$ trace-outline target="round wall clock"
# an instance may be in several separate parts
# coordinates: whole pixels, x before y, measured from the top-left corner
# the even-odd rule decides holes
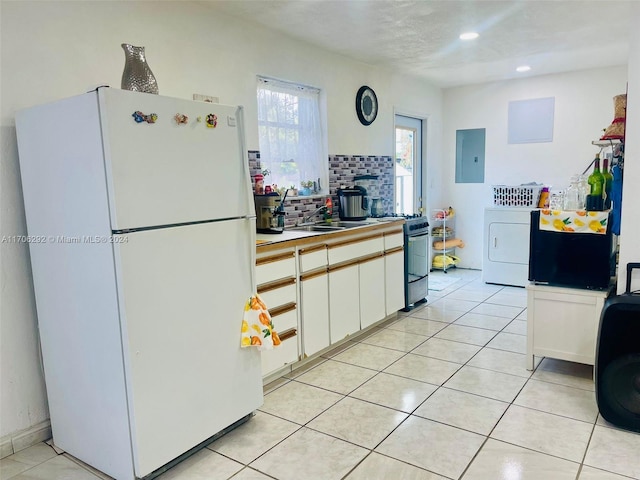
[[[358,118],[362,124],[366,126],[371,124],[376,118],[378,111],[378,101],[375,93],[369,86],[362,86],[358,91],[356,97],[356,110]]]

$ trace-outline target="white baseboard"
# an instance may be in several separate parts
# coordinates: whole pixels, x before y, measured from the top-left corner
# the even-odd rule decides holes
[[[0,458],[4,458],[26,448],[47,440],[52,437],[50,420],[46,420],[27,429],[10,434],[5,436],[0,439]]]

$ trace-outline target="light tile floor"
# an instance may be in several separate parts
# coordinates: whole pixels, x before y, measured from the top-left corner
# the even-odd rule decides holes
[[[443,291],[429,291],[429,302],[328,353],[265,387],[265,403],[251,420],[160,476],[158,480],[270,480],[434,480],[438,479],[491,480],[607,480],[640,479],[640,435],[615,428],[598,415],[591,367],[552,359],[537,359],[535,372],[525,370],[526,294],[524,289],[483,284],[478,271],[450,270],[447,275],[460,280]],[[66,455],[58,455],[44,442],[0,460],[0,478],[7,480],[93,480],[107,477]]]

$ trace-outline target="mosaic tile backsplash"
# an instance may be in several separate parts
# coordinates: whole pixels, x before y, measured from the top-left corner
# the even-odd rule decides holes
[[[386,156],[363,156],[329,155],[329,190],[333,205],[333,217],[338,219],[338,203],[337,190],[342,186],[354,186],[354,176],[367,174],[378,175],[379,194],[383,202],[384,211],[388,213],[393,212],[394,167],[392,157]],[[327,197],[326,195],[315,195],[313,196],[302,196],[294,197],[288,196],[285,202],[285,226],[291,226],[302,221],[303,216],[307,215],[324,205]],[[260,155],[259,151],[249,151],[248,155],[250,171],[252,182],[255,175],[261,172]]]

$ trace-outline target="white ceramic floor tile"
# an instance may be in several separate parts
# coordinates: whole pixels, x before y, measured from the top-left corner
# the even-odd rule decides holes
[[[488,435],[508,407],[508,403],[441,387],[422,404],[413,414],[419,416],[484,435]]]
[[[501,293],[508,294],[506,295],[518,296],[524,298],[528,297],[527,296],[527,292],[526,288],[522,287],[509,286],[505,286],[502,290]]]
[[[464,366],[448,381],[445,384],[446,387],[507,402],[511,402],[516,396],[527,380],[528,379],[522,377],[469,366]]]
[[[516,319],[521,320],[527,320],[527,310],[525,309],[522,313],[517,316]]]
[[[464,364],[476,354],[481,348],[481,347],[464,343],[440,339],[435,337],[429,339],[410,353],[412,353],[457,363]]]
[[[429,337],[407,332],[395,330],[392,330],[387,328],[380,331],[375,334],[364,339],[361,341],[364,343],[401,351],[408,352],[425,341]]]
[[[330,360],[324,363],[296,378],[296,380],[305,383],[329,390],[337,393],[346,394],[355,389],[374,376],[377,372],[373,370]]]
[[[349,395],[349,396],[387,407],[406,412],[411,412],[436,390],[437,386],[411,379],[389,374],[382,372],[368,381]]]
[[[359,341],[353,340],[349,340],[330,350],[322,354],[321,357],[327,358],[331,358],[337,355],[354,346],[359,344]]]
[[[584,461],[585,465],[634,478],[640,478],[640,434],[610,428],[596,425]]]
[[[165,473],[156,478],[160,480],[226,480],[239,471],[244,468],[244,465],[205,448],[189,457],[178,464]]]
[[[518,307],[522,309],[527,307],[527,300],[526,296],[512,294],[502,291],[497,293],[486,300],[486,303],[491,304],[503,305],[508,306]]]
[[[594,392],[566,386],[530,379],[515,400],[514,404],[587,422],[594,423],[598,414],[598,409]]]
[[[373,452],[363,460],[363,461],[355,470],[346,477],[346,480],[371,480],[375,479],[388,480],[446,480],[445,478],[425,470],[391,458]]]
[[[346,397],[310,422],[307,427],[350,442],[366,448],[372,449],[376,446],[408,416],[408,414],[353,398]]]
[[[326,362],[328,359],[321,356],[313,359],[296,368],[291,372],[284,375],[284,378],[291,379],[297,378],[297,377]]]
[[[448,323],[413,317],[409,316],[410,317],[404,317],[388,326],[387,329],[397,330],[429,337],[437,333],[448,325]]]
[[[431,304],[431,307],[438,309],[442,311],[446,311],[467,312],[477,307],[480,303],[476,301],[471,301],[454,298],[449,298],[448,296],[437,300]]]
[[[459,289],[447,295],[447,299],[457,299],[470,301],[477,302],[481,302],[485,301],[492,296],[492,292],[486,292],[474,290],[467,290]]]
[[[491,330],[499,331],[509,324],[510,320],[506,318],[488,315],[482,315],[474,313],[466,313],[455,321],[455,324]]]
[[[296,381],[292,381],[265,396],[263,406],[259,408],[262,411],[302,425],[305,424],[343,398],[343,395],[332,392]]]
[[[479,314],[496,316],[508,318],[513,319],[522,312],[522,308],[518,307],[482,303],[471,310],[471,312]]]
[[[458,478],[462,473],[485,440],[483,436],[417,417],[411,416],[396,429],[376,450],[381,453],[450,478]]]
[[[583,464],[578,480],[628,480],[630,477],[623,476],[590,467]]]
[[[503,332],[521,335],[527,335],[527,325],[526,320],[521,320],[515,319],[504,328]]]
[[[403,356],[405,352],[367,344],[363,342],[332,357],[332,360],[338,361],[362,367],[380,371],[387,367]]]
[[[448,379],[460,368],[460,364],[444,361],[410,353],[399,360],[384,371],[388,373],[436,385],[440,385]]]
[[[491,434],[493,438],[575,462],[581,462],[587,447],[593,426],[592,424],[542,412],[518,406],[512,404]]]
[[[519,376],[526,378],[531,377],[532,372],[526,369],[525,362],[526,355],[502,350],[497,350],[489,348],[484,348],[470,360],[468,365],[476,367]]]
[[[575,480],[579,464],[495,440],[489,439],[483,446],[462,478],[464,480]]]
[[[480,328],[468,327],[455,324],[452,324],[447,327],[434,336],[438,338],[475,345],[482,346],[486,345],[496,334],[496,331],[482,329]]]
[[[499,332],[486,346],[488,347],[500,350],[510,351],[515,353],[526,354],[526,336],[516,334]]]
[[[420,310],[414,312],[410,312],[410,316],[413,317],[427,319],[435,321],[450,323],[454,321],[465,313],[464,311],[445,310],[430,305]]]
[[[245,467],[241,472],[236,475],[232,477],[232,480],[272,480],[271,478],[249,467]]]
[[[593,391],[595,390],[595,385],[593,379],[593,366],[549,358],[544,358],[535,371],[532,376],[533,379],[555,383]]]
[[[262,412],[257,412],[255,416],[248,421],[207,446],[211,450],[244,464],[248,464],[278,443],[292,434],[301,427],[296,424]]]
[[[94,475],[64,455],[58,455],[23,472],[13,477],[12,480],[99,480],[98,476]]]
[[[31,447],[22,450],[0,460],[0,478],[7,479],[27,470],[32,467],[53,458],[57,455],[51,447],[43,443],[39,443]]]
[[[301,478],[319,480],[332,480],[341,479],[361,461],[370,451],[336,438],[335,438],[304,427],[255,461],[250,466],[257,470],[280,480],[300,480]]]

